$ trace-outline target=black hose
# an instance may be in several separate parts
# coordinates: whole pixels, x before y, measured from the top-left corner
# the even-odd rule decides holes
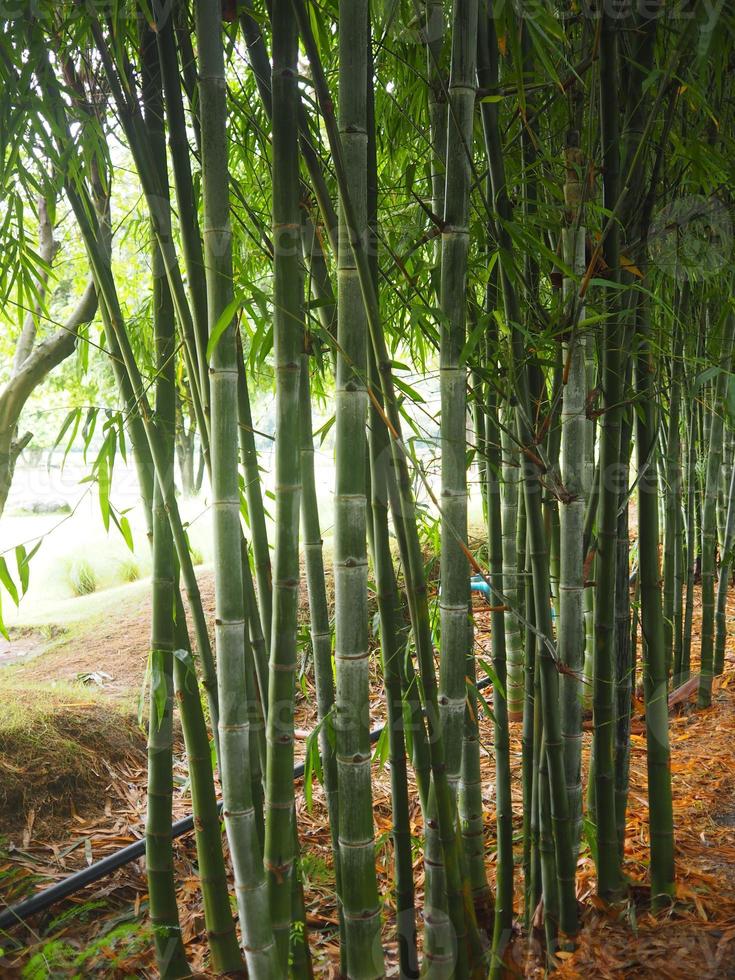
[[[52,905],[110,874],[117,869],[145,855],[145,839],[140,839],[127,846],[56,883],[13,906],[9,906],[0,912],[0,930],[5,930],[48,908]],[[191,831],[194,826],[194,818],[193,814],[172,823],[172,837],[177,838]],[[370,732],[370,744],[377,742],[385,727],[381,726]],[[304,776],[305,764],[301,763],[294,768],[294,780]],[[477,689],[481,690],[491,684],[491,679],[486,677],[477,683]],[[218,805],[220,812],[222,807],[221,801]]]

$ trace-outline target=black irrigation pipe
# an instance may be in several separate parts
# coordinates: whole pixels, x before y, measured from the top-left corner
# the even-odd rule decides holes
[[[114,871],[145,855],[145,839],[143,838],[124,847],[112,854],[71,875],[13,906],[8,906],[0,912],[0,930],[5,930],[48,908],[52,905],[74,894],[87,886],[109,875]],[[177,821],[172,824],[172,837],[177,838],[193,830],[194,824],[194,815],[192,814]],[[370,732],[370,744],[377,742],[386,726],[382,725]],[[301,763],[294,768],[294,781],[304,775],[305,764]],[[481,691],[492,683],[491,678],[485,677],[477,683],[476,688]],[[222,807],[221,801],[218,805],[220,812]]]

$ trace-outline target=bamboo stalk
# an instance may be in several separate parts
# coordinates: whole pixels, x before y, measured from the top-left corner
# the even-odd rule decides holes
[[[152,251],[153,297],[153,314],[157,368],[155,403],[156,422],[166,460],[166,470],[158,475],[154,488],[152,513],[153,527],[150,695],[148,747],[148,803],[146,821],[146,862],[149,896],[149,909],[159,974],[166,980],[191,975],[182,941],[177,904],[171,831],[173,786],[173,688],[175,567],[174,552],[161,484],[162,479],[173,482],[174,458],[174,343],[173,308],[162,265],[162,257],[158,245],[154,243]],[[160,108],[160,99],[155,98],[155,80],[147,79],[149,86],[145,93],[148,109],[153,112]]]
[[[686,597],[684,613],[681,659],[674,663],[673,685],[676,688],[689,679],[690,672],[692,629],[694,602],[694,587],[696,548],[696,508],[697,486],[696,465],[697,461],[696,442],[696,403],[692,397],[687,419],[686,480],[687,493],[686,500]]]
[[[493,687],[494,743],[496,772],[495,793],[497,857],[494,929],[492,943],[490,976],[499,978],[505,975],[504,955],[512,934],[513,904],[513,839],[511,793],[510,747],[508,719],[508,680],[505,619],[508,614],[496,603],[491,616],[491,645],[493,666],[496,677]],[[492,383],[487,387],[486,406],[486,470],[488,513],[488,542],[491,582],[498,595],[505,595],[503,537],[500,492],[501,452],[497,397]],[[497,323],[492,317],[487,337],[488,351],[487,365],[492,377],[496,363]],[[487,288],[486,307],[494,310],[496,291],[492,282]],[[480,820],[479,835],[482,840],[482,824]],[[482,861],[482,846],[478,852]]]
[[[713,394],[702,519],[702,552],[701,591],[702,613],[701,642],[701,664],[698,703],[699,707],[708,707],[711,703],[714,662],[714,621],[715,615],[714,592],[717,522],[716,508],[723,444],[723,419],[725,400],[735,338],[735,316],[728,314],[723,325],[719,358],[719,369]]]
[[[537,871],[538,847],[537,764],[537,734],[540,738],[540,698],[536,698],[535,675],[537,638],[535,632],[535,619],[533,595],[533,582],[528,541],[523,546],[525,604],[527,624],[524,646],[524,708],[522,734],[523,842],[524,896],[524,916],[526,927],[530,929],[536,907],[540,897],[540,879]],[[524,509],[524,499],[521,495],[519,511]],[[527,534],[524,521],[524,538]]]
[[[519,493],[521,477],[517,451],[510,434],[512,430],[512,409],[503,412],[503,425],[501,435],[502,461],[502,510],[501,515],[503,563],[503,587],[510,609],[505,615],[505,638],[508,676],[507,687],[509,721],[522,721],[524,708],[524,654],[520,620],[512,610],[521,610],[522,587],[519,583],[521,578],[518,572],[519,558],[517,543],[519,516]]]
[[[214,787],[212,757],[206,725],[201,703],[195,665],[190,649],[183,602],[177,589],[176,600],[176,647],[173,665],[176,702],[179,710],[188,763],[197,854],[204,907],[204,911],[213,969],[231,976],[245,976],[244,967],[237,939],[229,897],[227,875],[223,853],[221,826]]]
[[[506,227],[499,223],[498,232],[501,249],[501,278],[507,322],[513,325],[511,336],[513,379],[516,395],[516,423],[521,452],[525,507],[534,590],[535,625],[540,634],[538,652],[541,681],[542,711],[548,768],[560,904],[560,928],[566,936],[573,937],[578,929],[575,887],[575,867],[567,797],[560,723],[558,674],[556,670],[551,613],[548,553],[541,504],[541,491],[533,449],[535,442],[531,426],[532,412],[531,391],[524,339],[517,325],[522,322],[519,300],[514,281],[513,245]],[[497,104],[486,103],[484,115],[488,161],[496,205],[502,223],[512,219],[512,208],[507,196],[503,155],[498,129]],[[498,49],[494,23],[485,12],[480,22],[486,34],[481,49],[485,68],[493,84],[497,84]]]
[[[674,847],[667,693],[667,680],[659,570],[658,488],[656,470],[649,457],[656,440],[657,428],[653,395],[653,373],[650,363],[648,312],[645,294],[641,293],[637,320],[639,332],[636,371],[640,410],[637,416],[639,543],[641,614],[642,633],[645,640],[644,661],[644,689],[646,708],[647,757],[650,837],[652,907],[656,909],[669,904],[674,894]]]
[[[676,609],[680,602],[680,584],[677,579],[678,564],[676,554],[678,549],[681,526],[681,516],[680,495],[682,491],[680,456],[680,412],[682,373],[683,364],[677,348],[680,334],[677,324],[672,339],[673,351],[666,452],[665,520],[664,529],[664,634],[668,671],[672,668],[674,661],[674,651],[680,642],[676,625]]]
[[[423,692],[427,713],[427,728],[434,796],[447,876],[448,901],[459,960],[457,965],[458,975],[463,975],[467,958],[479,960],[481,953],[472,903],[467,901],[463,882],[460,845],[457,834],[453,804],[446,777],[443,743],[438,725],[438,704],[423,566],[406,450],[401,434],[401,420],[392,377],[392,364],[382,331],[376,295],[365,250],[360,240],[353,238],[351,244],[381,382],[385,418],[391,437],[391,454],[396,473],[397,498],[400,502],[400,512],[393,510],[394,523],[402,525],[406,549],[402,556]],[[301,37],[305,47],[337,177],[341,205],[352,227],[357,224],[346,172],[341,136],[337,128],[331,98],[304,0],[293,0]]]
[[[275,0],[273,7],[273,67],[272,71],[273,133],[274,338],[276,385],[276,538],[267,721],[267,755],[264,862],[268,875],[269,899],[279,969],[284,975],[288,967],[294,864],[294,787],[293,783],[294,681],[297,658],[297,633],[299,574],[299,518],[301,486],[299,424],[299,386],[303,329],[303,280],[301,267],[297,127],[297,35],[288,0]]]
[[[389,474],[390,448],[388,434],[376,404],[371,400],[368,417],[368,465],[370,496],[368,524],[378,600],[382,662],[387,701],[389,753],[391,772],[392,830],[394,850],[396,919],[400,976],[405,980],[419,975],[416,915],[404,714],[404,696],[410,718],[413,714],[403,661],[407,660],[408,634],[402,622],[404,611],[399,595],[389,538]],[[378,159],[374,83],[375,67],[371,44],[369,43],[366,69],[367,101],[367,179],[366,210],[370,268],[375,292],[379,295],[378,232]],[[373,350],[367,345],[367,377],[370,388],[380,390]],[[425,743],[423,738],[417,746],[424,770],[427,760]],[[423,772],[418,778],[420,796],[425,793]],[[418,738],[423,734],[423,722],[418,711],[416,720],[422,726]]]
[[[416,946],[415,898],[413,876],[404,726],[403,719],[404,705],[400,658],[406,654],[399,635],[398,617],[400,610],[388,534],[388,492],[386,466],[385,440],[380,435],[386,431],[374,408],[370,414],[370,431],[371,500],[373,528],[373,554],[379,611],[382,660],[387,699],[395,871],[396,925],[398,935],[400,974],[405,980],[418,974],[418,958]]]
[[[367,87],[368,3],[364,0],[348,4],[343,0],[340,5],[339,60],[339,127],[355,210],[354,216],[346,213],[343,205],[339,213],[338,270],[338,344],[336,390],[335,575],[335,632],[337,769],[338,773],[340,862],[348,976],[357,980],[382,976],[384,967],[379,940],[380,910],[375,869],[369,734],[369,666],[367,592],[365,427],[367,414],[367,397],[364,380],[367,362],[367,324],[351,242],[365,233],[367,218]]]
[[[559,508],[560,530],[560,561],[558,646],[560,659],[571,671],[561,677],[561,720],[566,780],[575,855],[578,851],[582,824],[581,767],[583,686],[581,681],[584,664],[584,568],[583,537],[586,506],[585,493],[585,452],[587,421],[585,413],[586,391],[586,338],[576,336],[573,330],[563,345],[562,354],[568,377],[563,389],[561,416],[561,478],[565,493]],[[564,261],[575,277],[563,282],[563,295],[573,316],[585,316],[576,307],[576,278],[583,274],[585,266],[585,232],[579,212],[581,172],[581,160],[575,133],[568,136],[565,196],[569,210],[567,217],[570,226],[562,230],[562,245]]]
[[[622,863],[624,851],[630,763],[630,735],[635,666],[634,650],[631,645],[630,586],[630,549],[627,487],[622,487],[618,513],[617,526],[614,637],[615,669],[615,746],[614,769],[616,834],[619,855]],[[620,429],[621,459],[621,468],[627,473],[629,469],[631,452],[631,438],[633,430],[633,411],[627,407],[623,412]],[[631,364],[625,368],[625,387],[629,385],[631,372]],[[624,349],[628,347],[627,340]]]
[[[342,891],[339,861],[339,820],[337,775],[334,739],[330,736],[329,725],[333,728],[334,684],[332,665],[332,639],[325,581],[325,574],[315,477],[309,371],[309,355],[305,352],[302,356],[300,382],[301,479],[302,483],[301,508],[302,534],[309,607],[318,719],[320,724],[319,743],[333,856],[340,923],[340,956],[344,960],[344,925],[341,900]],[[342,962],[342,972],[346,972],[346,962]]]
[[[452,18],[452,49],[450,70],[445,193],[441,253],[440,307],[443,315],[440,327],[441,463],[441,504],[440,609],[441,643],[439,699],[450,791],[457,796],[464,755],[476,744],[477,715],[466,717],[466,677],[474,677],[473,632],[469,616],[469,566],[463,544],[467,539],[467,486],[466,477],[467,373],[461,359],[466,334],[467,266],[469,243],[469,205],[477,39],[477,0],[455,0]],[[458,802],[463,831],[465,857],[476,902],[485,901],[488,889],[481,848],[475,846],[476,823],[482,824],[481,793],[463,792]],[[465,788],[480,785],[478,754],[472,771],[466,771]]]
[[[220,701],[220,765],[226,826],[235,875],[239,914],[249,974],[253,977],[272,977],[278,968],[266,883],[256,829],[249,770],[250,721],[248,712],[244,639],[245,613],[243,595],[238,464],[238,375],[235,325],[232,321],[223,331],[211,356],[210,373],[212,428],[212,480],[215,563],[216,632],[218,659],[217,670]],[[228,170],[226,132],[226,90],[220,8],[216,0],[197,0],[196,21],[199,50],[199,90],[202,151],[203,227],[208,299],[209,333],[213,332],[232,300],[231,232],[229,222]]]
[[[620,425],[622,324],[617,295],[610,289],[608,297],[608,315],[604,326],[602,381],[604,411],[600,433],[598,547],[596,560],[595,637],[593,690],[593,745],[595,776],[594,786],[597,829],[597,857],[598,893],[605,899],[616,897],[620,886],[619,853],[615,817],[614,786],[614,715],[615,666],[613,649],[617,542],[617,515],[620,498]],[[617,206],[620,190],[619,109],[617,98],[619,73],[618,58],[618,26],[605,11],[601,20],[600,45],[600,83],[601,135],[604,166],[604,206],[611,210]],[[604,242],[605,260],[614,283],[620,279],[620,231],[615,223]]]
[[[716,601],[715,622],[714,673],[717,677],[724,672],[725,653],[725,646],[727,637],[726,604],[733,564],[733,546],[735,542],[735,465],[731,469],[726,518]]]

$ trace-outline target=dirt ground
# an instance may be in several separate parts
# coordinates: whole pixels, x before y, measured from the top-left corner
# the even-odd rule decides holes
[[[12,651],[15,655],[20,647],[32,650],[25,662],[15,661],[14,668],[26,683],[74,682],[81,676],[103,672],[97,686],[114,701],[126,701],[139,693],[144,676],[150,644],[150,589],[136,589],[130,597],[123,596],[115,606],[91,617],[89,621],[53,631],[51,640],[37,629],[25,628],[19,638],[13,637]],[[214,589],[212,571],[202,570],[198,577],[203,606],[209,621],[214,619]]]

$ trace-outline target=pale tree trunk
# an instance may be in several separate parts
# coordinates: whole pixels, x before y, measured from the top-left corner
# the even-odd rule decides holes
[[[43,301],[48,289],[49,270],[41,269],[36,279],[37,298],[33,309],[26,315],[16,347],[12,375],[0,394],[0,517],[4,511],[19,456],[33,437],[30,431],[18,437],[18,425],[23,408],[31,395],[54,369],[75,351],[79,327],[93,319],[97,309],[97,295],[90,279],[78,304],[61,328],[49,338],[37,342],[37,329]],[[41,198],[38,203],[39,223],[39,256],[50,266],[57,249],[47,202]]]

